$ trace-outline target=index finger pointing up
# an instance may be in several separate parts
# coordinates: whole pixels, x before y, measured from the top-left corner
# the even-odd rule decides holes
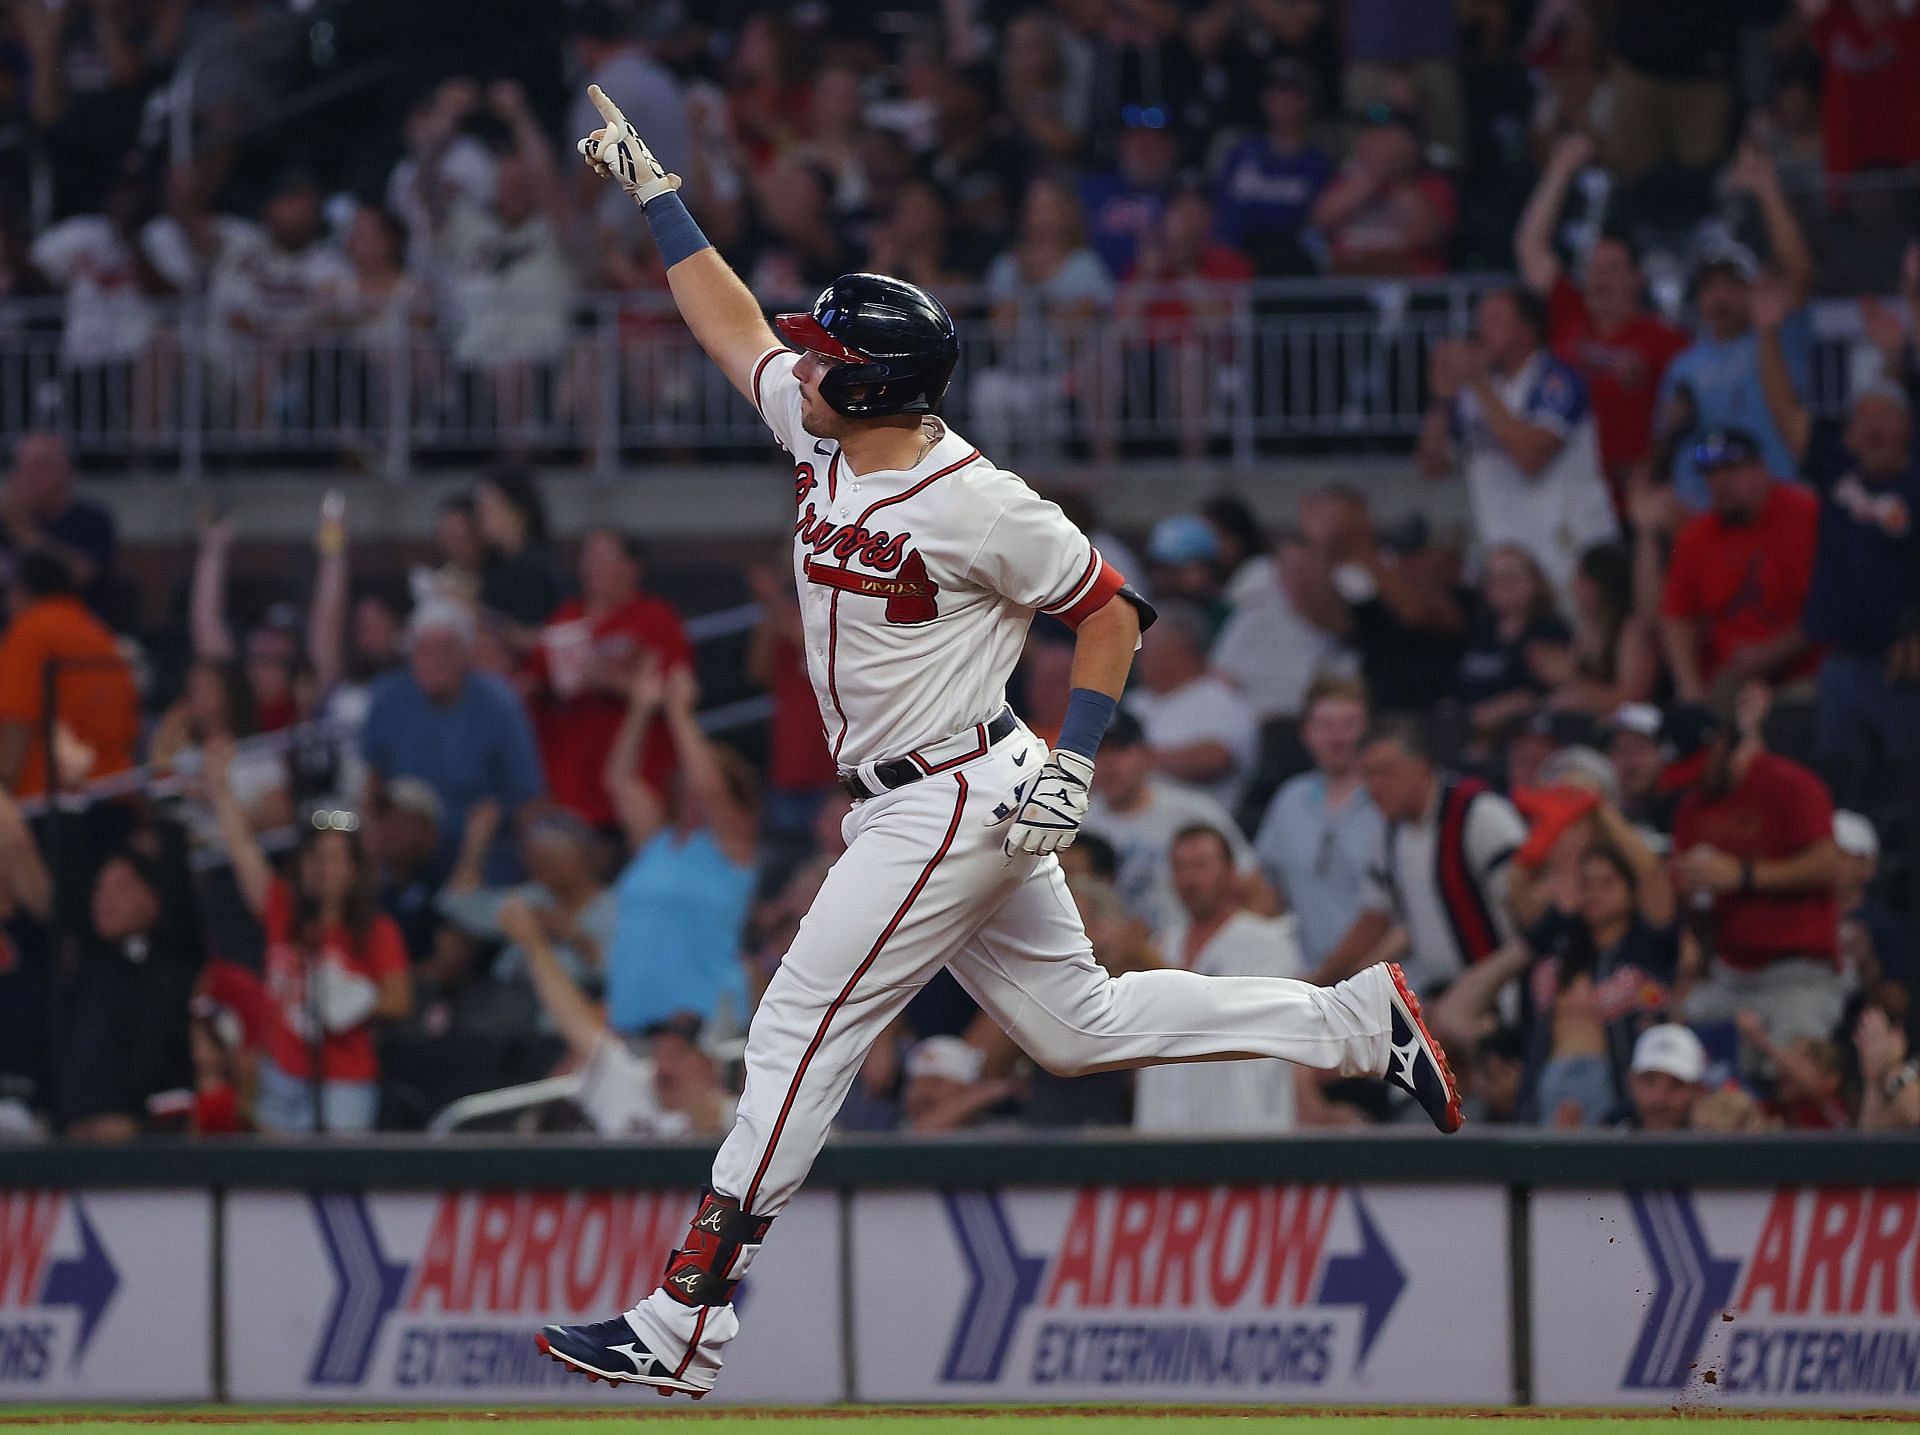
[[[618,107],[596,83],[587,89],[587,97],[611,127],[623,130],[628,126],[624,116]]]

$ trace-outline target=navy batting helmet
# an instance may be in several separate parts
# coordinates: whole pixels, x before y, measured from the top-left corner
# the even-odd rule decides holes
[[[855,273],[839,277],[820,295],[810,313],[781,314],[774,321],[779,333],[800,348],[840,361],[820,382],[821,395],[834,410],[851,418],[931,412],[946,390],[958,357],[957,335],[950,315],[938,300],[915,285],[882,275]]]

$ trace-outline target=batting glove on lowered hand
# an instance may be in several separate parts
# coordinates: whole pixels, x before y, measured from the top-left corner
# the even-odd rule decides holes
[[[612,100],[596,85],[590,85],[586,95],[606,121],[606,125],[579,140],[576,148],[591,169],[600,176],[614,179],[639,204],[644,205],[650,200],[681,187],[680,176],[666,172]]]
[[[1061,851],[1073,844],[1088,811],[1094,765],[1090,759],[1072,751],[1054,750],[1032,780],[1016,789],[1005,806],[1011,809],[1011,825],[1003,847],[1009,857],[1019,852],[1040,855]],[[996,811],[996,821],[1007,819]]]

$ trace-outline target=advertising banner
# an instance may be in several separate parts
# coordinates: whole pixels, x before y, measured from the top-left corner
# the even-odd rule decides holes
[[[684,1236],[698,1200],[695,1192],[490,1190],[362,1193],[232,1193],[227,1200],[225,1268],[229,1389],[239,1401],[414,1402],[577,1401],[606,1405],[609,1392],[539,1355],[531,1338],[540,1324],[606,1320],[655,1288],[669,1252]],[[843,1389],[839,1219],[832,1195],[803,1196],[781,1216],[738,1296],[743,1332],[729,1347],[716,1400],[806,1403],[839,1400]],[[622,1397],[654,1399],[650,1391],[622,1386]]]
[[[1711,1404],[1815,1408],[1912,1407],[1920,1398],[1920,1190],[1904,1186],[1863,1188],[1787,1187],[1772,1191],[1538,1191],[1532,1197],[1532,1342],[1536,1400],[1544,1404]]]
[[[1509,1268],[1504,1191],[1497,1187],[1128,1187],[1049,1191],[861,1192],[855,1195],[851,1245],[856,1398],[871,1401],[1383,1402],[1494,1403],[1510,1399]]]
[[[212,1197],[202,1192],[0,1190],[0,1401],[43,1401],[65,1398],[207,1399],[212,1393]]]

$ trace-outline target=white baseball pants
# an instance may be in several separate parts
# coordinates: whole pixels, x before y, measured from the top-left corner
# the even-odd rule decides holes
[[[1384,983],[1375,972],[1326,988],[1286,978],[1224,978],[1167,969],[1112,978],[1098,966],[1056,858],[1006,857],[992,811],[1047,758],[1046,746],[1023,729],[974,762],[861,802],[849,816],[849,849],[833,867],[753,1016],[746,1051],[746,1082],[735,1126],[716,1157],[712,1185],[754,1215],[777,1215],[798,1191],[873,1041],[942,965],[1036,1062],[1061,1076],[1161,1063],[1267,1056],[1353,1076],[1384,1070],[1390,1019]],[[650,1350],[673,1360],[694,1340],[686,1378],[706,1382],[738,1325],[731,1306],[696,1311],[657,1291],[627,1316]],[[737,1277],[751,1261],[751,1248],[732,1267]]]

